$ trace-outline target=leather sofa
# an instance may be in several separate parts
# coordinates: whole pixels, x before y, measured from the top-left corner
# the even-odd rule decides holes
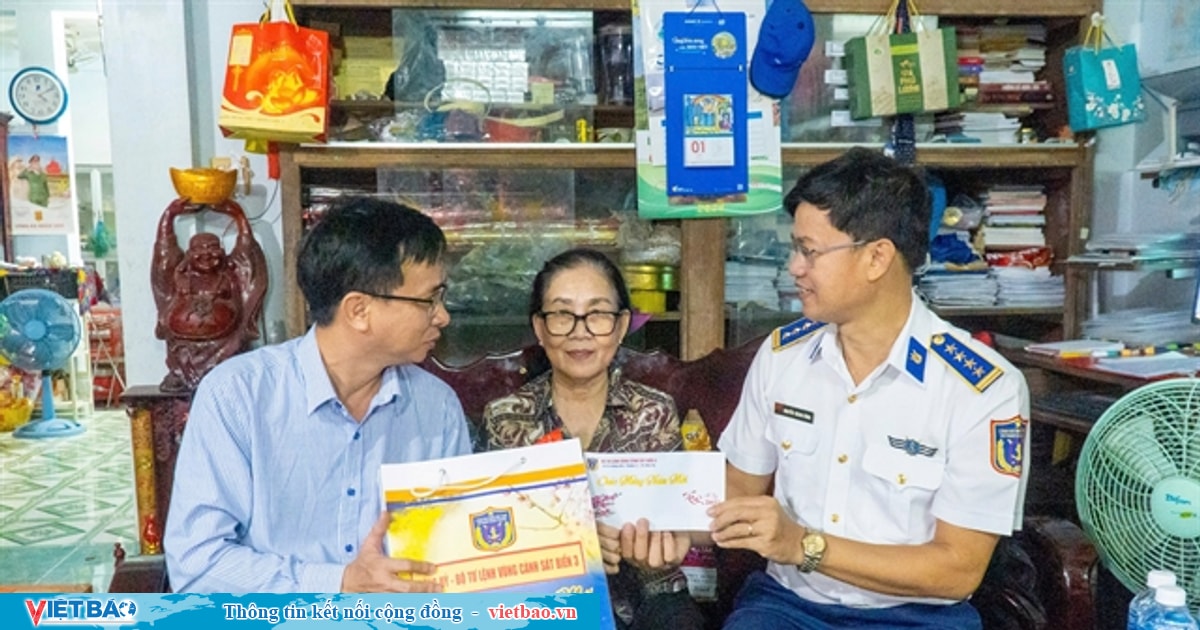
[[[982,584],[971,600],[983,617],[986,630],[1093,630],[1096,626],[1094,595],[1098,565],[1096,551],[1077,525],[1058,517],[1026,516],[1023,530],[999,545]],[[692,408],[700,412],[714,445],[727,424],[738,401],[745,374],[758,346],[758,340],[736,348],[715,351],[700,359],[686,362],[661,352],[622,351],[618,358],[624,375],[672,394],[682,415]],[[462,367],[449,367],[430,358],[423,366],[450,384],[457,391],[467,415],[477,425],[487,402],[515,390],[527,380],[528,366],[541,359],[538,346],[491,356]],[[746,575],[765,566],[762,559],[751,553],[718,551],[718,601],[703,604],[713,628],[719,627]],[[126,556],[120,551],[110,592],[164,592],[170,590],[161,556]],[[179,439],[155,439],[156,448],[170,449],[170,453],[156,453],[156,461],[173,461]],[[169,493],[170,479],[158,485],[160,494]],[[161,511],[169,504],[169,496],[157,496]],[[170,430],[181,431],[184,423],[177,423]]]

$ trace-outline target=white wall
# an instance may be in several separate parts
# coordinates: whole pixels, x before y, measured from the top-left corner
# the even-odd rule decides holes
[[[1147,122],[1098,131],[1094,181],[1092,234],[1147,232],[1179,232],[1200,230],[1200,186],[1175,196],[1163,189],[1155,188],[1151,179],[1144,179],[1134,170],[1143,159],[1154,152],[1163,140],[1162,107],[1155,99],[1147,97]],[[1104,272],[1099,274],[1101,310],[1153,305],[1182,306],[1190,302],[1195,285],[1194,280],[1172,280],[1163,273]],[[1139,58],[1155,59],[1162,56],[1157,50],[1172,0],[1106,0],[1104,7],[1108,30],[1116,41],[1122,43],[1132,42],[1139,47]]]
[[[153,336],[156,310],[149,284],[149,264],[158,217],[175,195],[167,170],[169,166],[186,167],[192,165],[191,98],[187,65],[184,0],[158,0],[152,3],[135,0],[107,0],[104,4],[103,36],[107,65],[115,198],[120,218],[117,233],[128,385],[156,385],[166,373],[164,344]]]
[[[5,56],[6,67],[0,68],[0,85],[3,89],[3,107],[6,112],[10,109],[6,90],[12,77],[21,67],[40,66],[52,69],[67,83],[70,92],[69,78],[64,68],[57,67],[54,49],[54,37],[52,13],[56,11],[96,11],[96,0],[0,0],[0,11],[15,13],[18,45],[17,67],[8,67],[7,63],[12,61]],[[14,237],[14,254],[20,256],[41,257],[55,251],[65,253],[74,265],[82,262],[77,231],[69,236],[40,236],[23,235]],[[22,120],[16,116],[10,124],[10,134],[29,134],[33,130]],[[63,134],[66,130],[63,125],[46,125],[38,128],[38,134],[51,135]],[[71,160],[78,164],[77,147],[70,143]],[[60,120],[69,121],[70,112]]]
[[[133,385],[156,385],[165,373],[165,347],[153,334],[156,311],[149,283],[149,264],[157,223],[163,210],[176,197],[169,180],[168,167],[207,166],[212,155],[243,155],[242,143],[222,139],[215,123],[230,28],[235,22],[254,21],[261,10],[261,0],[224,0],[213,2],[106,0],[103,5],[105,46],[108,66],[115,191],[120,215],[118,240],[127,359],[127,381]],[[270,289],[266,304],[269,341],[279,341],[283,331],[282,266],[280,251],[279,202],[276,182],[266,180],[266,158],[254,156],[251,163],[255,183],[251,196],[237,199],[249,217],[274,218],[274,222],[254,221],[256,235],[271,265]],[[221,232],[226,225],[206,216],[203,230]],[[186,239],[195,227],[180,223],[180,237]],[[225,234],[231,245],[234,234]]]
[[[117,234],[125,331],[127,380],[132,385],[157,384],[165,373],[165,347],[153,334],[156,311],[149,283],[149,264],[157,222],[163,210],[176,196],[169,179],[169,167],[207,166],[213,155],[236,157],[244,154],[242,143],[223,139],[217,129],[216,119],[230,29],[233,23],[255,21],[262,10],[262,0],[218,0],[206,2],[179,0],[79,0],[0,0],[0,10],[16,13],[20,65],[54,66],[51,11],[103,11],[104,71],[108,76],[76,73],[77,86],[68,86],[72,93],[87,94],[89,82],[107,81],[108,102],[91,104],[70,123],[76,163],[112,163],[116,204],[120,217]],[[266,306],[268,341],[280,341],[283,334],[283,275],[278,185],[266,179],[267,165],[264,156],[251,156],[254,185],[250,196],[237,199],[253,222],[256,236],[267,255],[271,276]],[[19,237],[15,253],[38,256],[68,246],[58,237]],[[180,237],[186,240],[195,229],[223,232],[226,225],[206,216],[198,222],[180,222]],[[0,74],[5,86],[17,68],[3,67]],[[49,134],[68,131],[45,126],[38,131]],[[98,133],[106,119],[108,135]],[[230,245],[235,235],[225,233]]]

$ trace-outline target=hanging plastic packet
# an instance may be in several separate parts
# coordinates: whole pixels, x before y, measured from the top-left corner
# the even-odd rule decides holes
[[[714,548],[708,546],[692,546],[681,563],[681,569],[687,578],[689,594],[697,601],[715,601],[717,597],[717,562]],[[687,413],[681,427],[684,451],[712,451],[712,442],[706,426],[697,410],[691,409]]]

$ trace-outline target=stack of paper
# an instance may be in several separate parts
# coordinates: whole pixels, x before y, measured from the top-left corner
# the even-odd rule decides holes
[[[1091,339],[1077,339],[1056,342],[1031,344],[1025,346],[1025,351],[1066,358],[1087,357],[1092,357],[1094,353],[1124,350],[1124,343],[1119,342]]]
[[[1100,359],[1092,366],[1096,369],[1138,378],[1151,378],[1162,376],[1179,374],[1195,376],[1200,370],[1200,357],[1185,355],[1178,352],[1168,352],[1150,356]]]
[[[1190,313],[1183,310],[1168,310],[1149,307],[1110,312],[1099,315],[1085,321],[1082,326],[1082,336],[1094,338],[1119,339],[1131,345],[1152,346],[1168,343],[1192,343],[1200,340],[1200,327],[1192,323]]]
[[[1072,261],[1088,262],[1110,262],[1168,260],[1191,260],[1200,258],[1200,233],[1125,233],[1093,237],[1085,245],[1086,253],[1071,258]]]
[[[1065,297],[1065,288],[1063,276],[1052,276],[1049,267],[1030,268],[1018,267],[991,267],[991,273],[998,283],[997,304],[1007,306],[1046,307],[1063,305]]]
[[[725,272],[725,301],[737,304],[756,302],[773,310],[779,307],[779,296],[775,284],[779,268],[777,264],[755,264],[733,261],[726,261]]]
[[[986,272],[962,272],[946,273],[927,272],[920,277],[918,289],[928,302],[936,306],[990,306],[995,304],[998,285]]]

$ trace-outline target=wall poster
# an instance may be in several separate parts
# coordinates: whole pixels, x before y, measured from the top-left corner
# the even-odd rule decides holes
[[[74,210],[70,181],[70,170],[66,137],[41,135],[14,135],[9,137],[9,158],[8,169],[11,206],[9,216],[13,235],[33,234],[68,234],[74,231]]]

